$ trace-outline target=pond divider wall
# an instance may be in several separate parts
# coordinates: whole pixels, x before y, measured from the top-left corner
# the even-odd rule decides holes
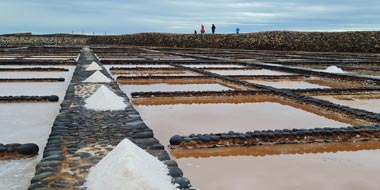
[[[326,143],[341,142],[379,141],[380,136],[380,126],[351,126],[353,127],[329,128],[329,127],[309,129],[293,129],[271,130],[258,130],[242,133],[231,131],[226,133],[206,134],[192,134],[188,136],[183,136],[175,135],[170,138],[170,147],[173,149],[189,149],[208,148],[227,147],[250,146],[265,145],[288,144]]]
[[[29,102],[57,102],[59,101],[59,97],[55,95],[50,95],[52,96],[0,96],[0,103],[12,103]]]
[[[158,140],[154,138],[153,131],[146,126],[137,111],[130,105],[123,110],[117,111],[97,111],[86,109],[84,100],[93,93],[102,85],[104,85],[127,102],[128,98],[120,89],[118,85],[115,81],[105,84],[82,83],[82,82],[95,71],[86,71],[84,66],[94,61],[103,66],[88,49],[84,48],[79,59],[78,65],[75,70],[71,81],[66,92],[65,98],[61,104],[61,109],[53,124],[52,129],[45,148],[43,152],[43,158],[40,163],[36,166],[36,172],[31,181],[30,190],[49,189],[82,189],[90,168],[95,165],[113,149],[120,142],[124,139],[127,138],[146,151],[157,158],[169,167],[169,174],[172,178],[172,183],[179,184],[179,189],[190,189],[190,184],[189,180],[183,177],[183,172],[178,168],[178,164],[170,158],[168,154]],[[112,79],[104,68],[100,71],[108,77]]]

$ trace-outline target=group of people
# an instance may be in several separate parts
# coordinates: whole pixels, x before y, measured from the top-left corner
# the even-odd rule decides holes
[[[205,32],[205,27],[202,23],[200,31],[202,33],[200,34],[204,34],[206,31]],[[214,34],[216,29],[216,27],[213,23],[211,27],[212,34]],[[240,32],[240,28],[238,27],[237,26],[235,30],[236,34],[239,34]],[[195,34],[197,34],[197,30],[195,28],[194,33]]]

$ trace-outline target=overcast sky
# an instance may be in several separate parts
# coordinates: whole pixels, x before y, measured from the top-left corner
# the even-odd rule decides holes
[[[206,32],[210,32],[211,23],[215,24],[219,33],[232,33],[237,26],[244,32],[251,32],[277,30],[327,31],[362,30],[380,30],[380,0],[255,0],[195,0],[191,1],[175,0],[0,0],[0,33],[28,32],[39,33],[80,33],[115,34],[149,32],[159,32],[192,33],[195,29],[199,30],[202,23],[206,26]]]

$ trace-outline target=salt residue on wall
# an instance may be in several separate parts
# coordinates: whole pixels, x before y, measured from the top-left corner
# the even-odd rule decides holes
[[[85,80],[84,81],[84,82],[89,83],[107,83],[111,82],[111,79],[107,77],[99,71],[97,71],[95,72]]]
[[[115,94],[109,89],[106,86],[102,85],[94,94],[84,101],[86,102],[85,107],[88,109],[92,109],[97,111],[118,110],[124,110],[127,106],[128,105],[124,102],[124,98],[120,97]]]
[[[171,183],[171,178],[168,174],[168,170],[167,166],[151,155],[137,146],[128,139],[124,139],[105,157],[96,165],[90,169],[85,185],[90,190],[103,190],[107,189],[118,190],[174,190],[178,189]]]

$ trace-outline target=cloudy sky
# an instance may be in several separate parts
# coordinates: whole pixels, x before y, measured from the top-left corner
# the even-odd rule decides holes
[[[232,33],[237,26],[244,32],[250,32],[278,30],[327,31],[363,30],[380,30],[380,0],[285,0],[195,0],[191,1],[175,0],[0,0],[0,33],[28,32],[39,33],[77,33],[116,34],[146,32],[159,32],[192,33],[195,29],[199,30],[202,23],[206,26],[206,32],[210,31],[211,23],[216,24],[218,33]]]

